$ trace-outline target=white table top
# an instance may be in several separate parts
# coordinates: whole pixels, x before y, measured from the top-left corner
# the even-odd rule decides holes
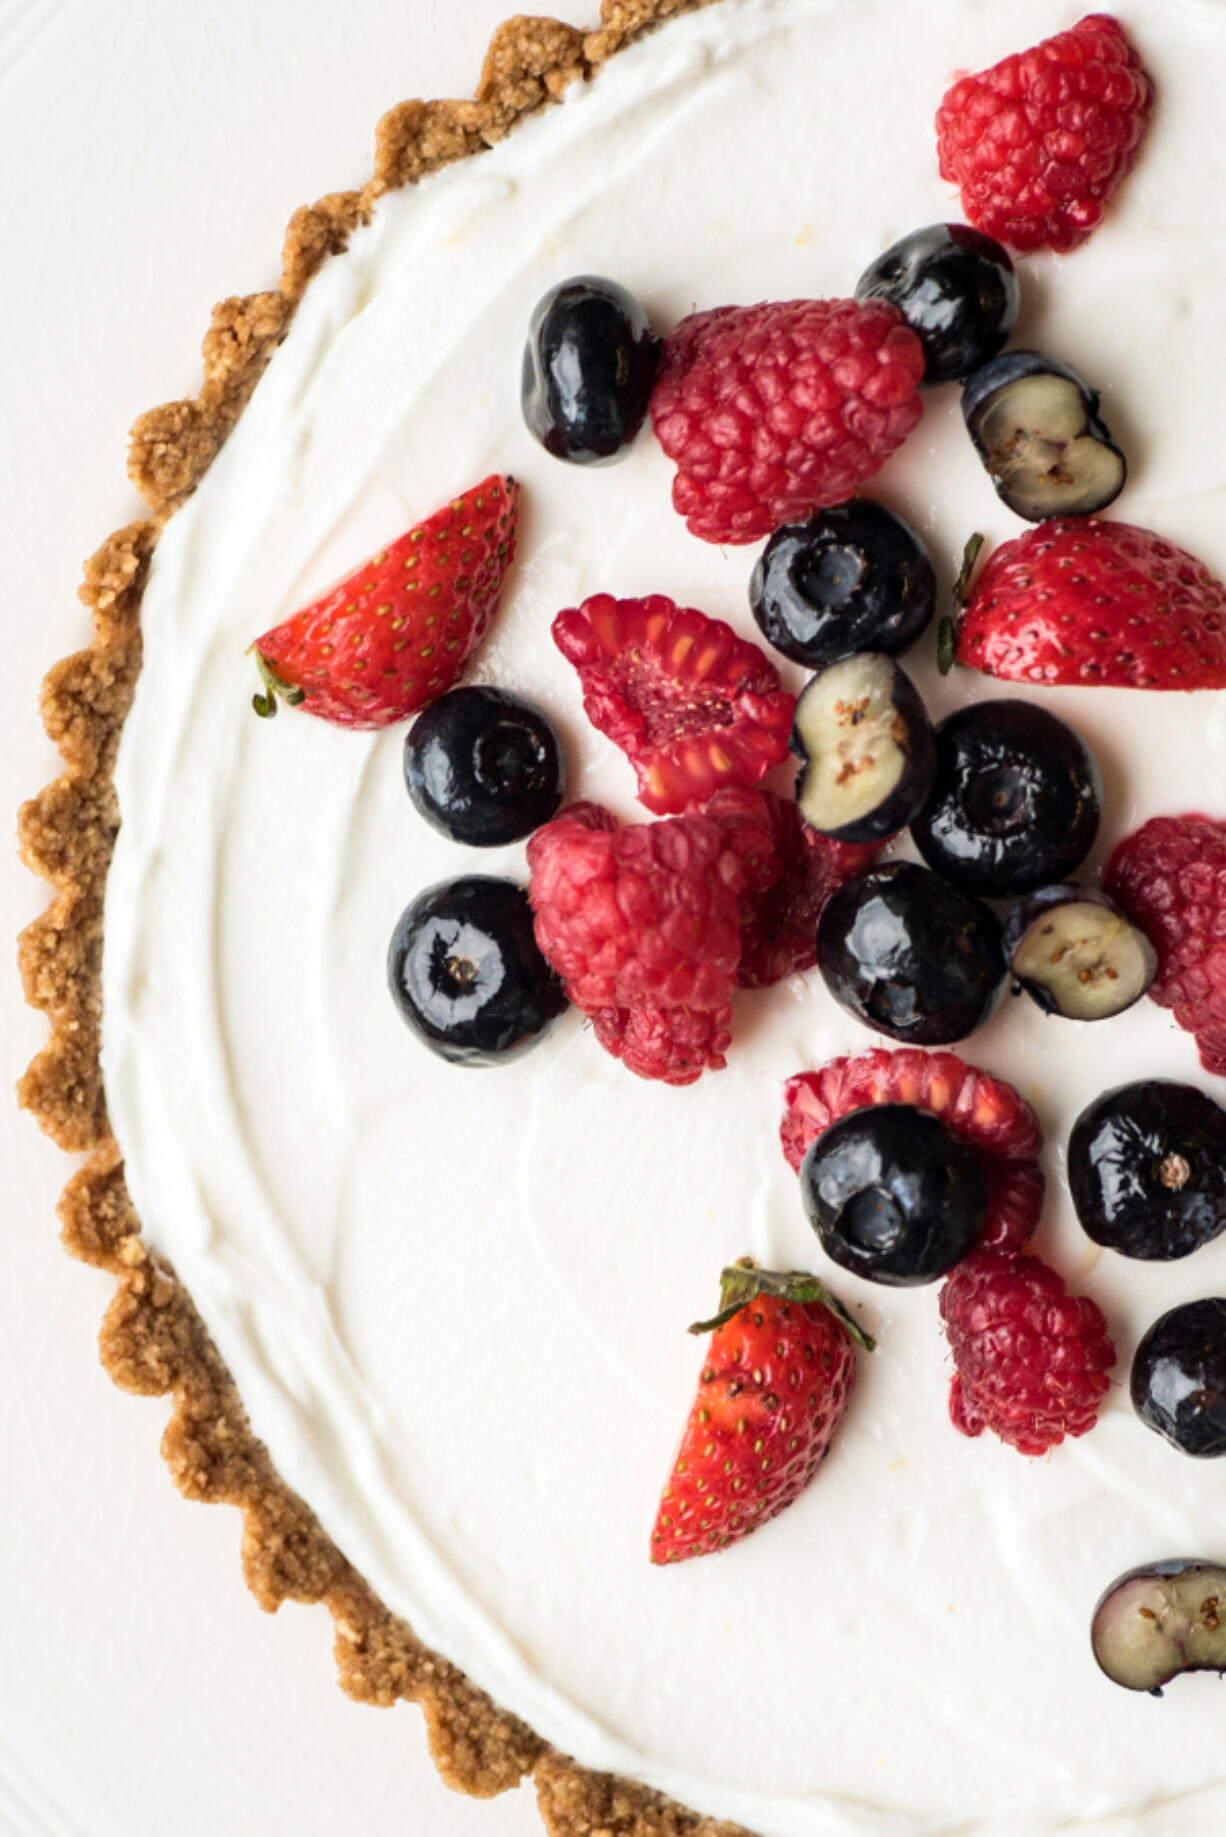
[[[87,619],[75,596],[81,561],[111,529],[142,513],[124,472],[126,429],[141,410],[199,387],[199,343],[214,299],[274,283],[283,227],[296,205],[367,177],[376,117],[406,95],[471,94],[488,31],[513,9],[503,0],[7,0],[0,0],[0,171],[4,171],[4,378],[0,419],[0,500],[15,554],[0,611],[6,650],[0,677],[0,805],[11,812],[57,769],[37,716],[37,682],[48,664],[87,640]],[[429,1837],[539,1837],[531,1789],[486,1806],[448,1794],[433,1773],[416,1709],[380,1713],[350,1703],[335,1685],[327,1611],[289,1606],[271,1619],[257,1609],[240,1582],[238,1513],[186,1504],[173,1488],[156,1451],[168,1407],[114,1391],[97,1362],[94,1340],[112,1283],[62,1254],[52,1207],[71,1165],[8,1101],[0,1102],[0,1164],[5,1170],[3,1279],[0,1288],[0,1688],[0,1837],[254,1837],[413,1832]],[[46,1035],[43,1019],[23,1007],[12,970],[0,983],[4,1077],[10,1087]],[[0,932],[11,937],[43,907],[44,893],[6,849],[0,855]],[[596,23],[596,0],[560,5],[579,25]]]

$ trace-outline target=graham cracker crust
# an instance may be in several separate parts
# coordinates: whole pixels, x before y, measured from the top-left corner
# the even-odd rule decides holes
[[[112,1273],[118,1283],[99,1334],[102,1362],[117,1385],[136,1394],[174,1398],[161,1449],[176,1484],[187,1497],[241,1508],[243,1576],[259,1605],[271,1612],[288,1600],[325,1603],[334,1619],[339,1682],[351,1698],[381,1706],[412,1700],[425,1714],[431,1755],[446,1785],[478,1797],[492,1797],[532,1777],[545,1827],[555,1837],[734,1837],[739,1828],[703,1817],[633,1782],[584,1770],[495,1704],[387,1610],[276,1471],[248,1421],[238,1392],[186,1290],[167,1262],[147,1246],[126,1189],[120,1149],[110,1129],[100,1064],[103,897],[119,821],[112,770],[141,662],[140,602],[159,533],[203,476],[245,407],[311,278],[370,215],[380,195],[484,149],[663,21],[717,0],[603,0],[601,28],[588,34],[553,19],[516,16],[494,33],[473,100],[405,101],[378,123],[373,176],[362,189],[333,193],[298,211],[288,225],[279,288],[218,304],[203,343],[204,379],[199,396],[151,409],[133,427],[128,469],[151,514],[112,535],[86,564],[80,594],[93,616],[93,643],[50,669],[42,689],[43,722],[65,761],[62,774],[22,808],[18,827],[22,858],[55,889],[52,903],[19,939],[19,960],[27,1001],[48,1016],[51,1036],[18,1085],[19,1101],[64,1150],[89,1156],[60,1198],[61,1238],[70,1255]]]

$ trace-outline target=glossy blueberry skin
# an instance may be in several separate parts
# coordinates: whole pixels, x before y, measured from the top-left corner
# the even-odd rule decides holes
[[[1024,349],[1002,352],[967,378],[960,402],[965,425],[1000,498],[1019,516],[1035,522],[1059,514],[1095,514],[1108,506],[1122,491],[1127,475],[1127,459],[1100,414],[1100,396],[1071,364],[1042,351]],[[1033,502],[1019,479],[1008,482],[997,473],[1002,457],[991,448],[984,435],[984,423],[994,398],[1003,390],[1034,376],[1061,377],[1073,386],[1080,398],[1084,419],[1083,440],[1092,441],[1112,457],[1110,480],[1089,497],[1056,501],[1046,495]]]
[[[749,590],[754,618],[767,641],[790,658],[815,670],[854,653],[877,651],[896,656],[926,628],[935,608],[936,584],[933,564],[923,541],[902,519],[872,499],[860,498],[819,511],[803,524],[785,525],[775,531],[755,566]]]
[[[509,880],[486,876],[466,876],[428,888],[405,909],[395,927],[387,954],[390,991],[405,1021],[434,1052],[450,1062],[468,1067],[507,1064],[531,1049],[568,1005],[561,984],[536,945],[527,892]]]
[[[800,1169],[800,1186],[807,1217],[828,1256],[843,1267],[871,1281],[892,1286],[912,1286],[935,1281],[965,1255],[981,1234],[985,1217],[985,1180],[974,1154],[937,1116],[907,1104],[873,1105],[837,1119],[810,1146]]]
[[[1103,794],[1101,776],[1092,754],[1074,730],[1036,704],[1018,699],[971,703],[947,717],[935,730],[937,769],[932,795],[910,829],[917,848],[931,867],[969,893],[992,898],[1024,893],[1065,879],[1086,857],[1097,834]]]
[[[923,384],[934,385],[964,378],[1000,351],[1017,321],[1020,297],[1016,274],[1009,254],[996,240],[962,223],[928,225],[895,243],[872,263],[855,286],[856,299],[881,298],[895,305],[922,342],[926,363]]]
[[[644,309],[632,294],[615,282],[597,276],[576,276],[556,285],[540,299],[532,315],[523,358],[521,396],[524,419],[533,436],[554,456],[576,464],[599,465],[616,462],[639,432],[647,412],[659,351]]]
[[[908,1044],[941,1045],[965,1038],[989,1017],[1005,990],[1005,969],[1000,928],[993,912],[929,870],[913,863],[897,862],[873,870],[839,888],[824,907],[817,933],[818,963],[824,982],[836,1001],[870,1027]]]
[[[431,826],[458,843],[490,848],[523,839],[554,816],[562,802],[566,780],[565,757],[557,731],[543,710],[507,692],[484,686],[461,686],[439,697],[418,716],[406,734],[403,763],[407,790],[415,807]]]
[[[1226,1298],[1210,1297],[1179,1306],[1160,1317],[1142,1338],[1131,1365],[1130,1391],[1133,1407],[1144,1422],[1182,1452],[1198,1458],[1215,1458],[1226,1454]]]
[[[1146,1080],[1114,1088],[1088,1105],[1075,1122],[1068,1144],[1068,1174],[1072,1199],[1081,1225],[1091,1239],[1128,1257],[1168,1262],[1188,1255],[1226,1231],[1226,1113],[1199,1088],[1172,1081]]]

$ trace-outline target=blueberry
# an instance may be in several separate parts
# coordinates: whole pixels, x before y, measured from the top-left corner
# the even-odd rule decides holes
[[[1092,888],[1067,883],[1042,888],[1023,899],[1005,922],[1003,941],[1009,968],[1018,985],[1046,1012],[1086,1022],[1111,1017],[1132,1005],[1147,991],[1156,973],[1157,955],[1149,939],[1106,895]]]
[[[797,804],[810,827],[838,842],[880,842],[905,827],[926,801],[933,782],[935,759],[932,727],[921,698],[906,673],[888,655],[860,654],[831,665],[812,679],[797,701],[791,747],[805,763],[797,781]]]
[[[856,299],[881,298],[895,305],[922,342],[926,363],[923,382],[928,386],[964,378],[1000,351],[1016,322],[1019,309],[1019,288],[1011,257],[997,241],[965,224],[933,224],[897,241],[871,264],[855,286]]]
[[[1100,1598],[1093,1616],[1091,1636],[1095,1659],[1107,1677],[1122,1687],[1162,1697],[1163,1686],[1182,1673],[1200,1671],[1226,1672],[1226,1569],[1221,1564],[1201,1559],[1177,1558],[1144,1565],[1119,1577]]]
[[[896,1287],[931,1283],[965,1255],[983,1231],[986,1203],[984,1177],[973,1152],[935,1115],[907,1104],[872,1105],[839,1118],[811,1144],[800,1169],[801,1194],[807,1215],[827,1254],[843,1267],[871,1281]]]
[[[561,805],[566,780],[565,756],[555,727],[544,712],[532,704],[497,688],[465,685],[440,696],[419,715],[405,736],[404,772],[410,799],[427,822],[454,841],[483,848],[521,840],[550,819]]]
[[[895,862],[844,883],[827,902],[818,924],[817,945],[819,969],[833,998],[870,1027],[906,1043],[928,1045],[951,1043],[967,1036],[989,1017],[1003,991],[1005,972],[999,925],[990,910],[929,870],[911,863]]]
[[[922,540],[903,520],[875,501],[862,498],[816,512],[807,522],[776,529],[755,567],[749,588],[752,613],[766,640],[789,658],[815,669],[862,650],[898,654],[927,627],[935,606],[936,584],[932,561]]]
[[[1226,1230],[1226,1113],[1200,1089],[1172,1081],[1146,1080],[1114,1088],[1086,1107],[1075,1122],[1068,1144],[1068,1171],[1072,1200],[1083,1228],[1094,1241],[1132,1258],[1169,1261],[1188,1255]]]
[[[1141,1420],[1183,1452],[1202,1459],[1226,1454],[1226,1298],[1199,1299],[1166,1312],[1144,1335],[1133,1358],[1130,1383],[1131,1401]]]
[[[1085,859],[1097,834],[1103,787],[1094,757],[1074,730],[1035,703],[1012,698],[965,705],[936,727],[936,776],[932,796],[911,827],[916,845],[928,864],[966,891],[991,898],[1023,893],[1064,879]]]
[[[521,396],[524,419],[530,431],[553,456],[575,463],[595,466],[615,461],[638,433],[647,412],[659,350],[643,307],[623,286],[596,276],[577,276],[553,286],[538,303],[531,318],[523,360]]]
[[[392,995],[405,1021],[434,1052],[453,1063],[474,1066],[505,1064],[533,1047],[567,1005],[561,984],[537,947],[527,892],[509,880],[485,876],[466,876],[428,888],[405,909],[394,930],[388,953],[388,974]]]
[[[963,389],[962,410],[968,431],[1002,501],[1018,515],[1031,521],[1099,512],[1118,497],[1126,478],[1126,460],[1099,414],[1099,396],[1070,365],[1039,351],[1015,350],[996,357],[971,376]]]

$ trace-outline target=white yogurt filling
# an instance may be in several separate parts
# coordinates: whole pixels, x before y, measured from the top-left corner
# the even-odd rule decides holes
[[[809,1493],[770,1528],[720,1557],[657,1571],[646,1560],[650,1524],[702,1355],[683,1326],[713,1306],[721,1262],[747,1252],[769,1266],[824,1265],[777,1144],[779,1085],[789,1073],[878,1042],[836,1008],[814,975],[738,1000],[730,1069],[681,1092],[637,1081],[604,1055],[574,1014],[524,1062],[480,1074],[441,1064],[404,1027],[385,988],[385,946],[400,909],[426,884],[469,870],[522,873],[522,849],[479,854],[449,845],[416,817],[401,783],[400,733],[356,737],[293,714],[262,724],[250,714],[250,640],[348,567],[490,470],[510,470],[524,483],[521,559],[477,673],[547,705],[568,742],[573,788],[636,818],[631,769],[583,720],[576,680],[549,641],[551,615],[592,592],[663,592],[752,631],[745,592],[754,552],[692,540],[669,506],[670,468],[648,433],[615,469],[568,469],[531,442],[518,415],[519,348],[533,303],[560,276],[606,271],[638,293],[663,328],[697,305],[848,293],[868,260],[907,229],[959,214],[936,169],[931,115],[954,69],[981,66],[1079,16],[1065,1],[727,0],[645,41],[493,151],[393,197],[314,282],[285,343],[208,478],[163,535],[145,600],[146,658],[117,773],[123,825],[106,901],[105,1062],[109,1106],[145,1230],[187,1283],[279,1468],[389,1605],[560,1748],[773,1836],[1209,1832],[1226,1816],[1220,1692],[1211,1679],[1180,1680],[1159,1704],[1101,1681],[1088,1649],[1089,1616],[1100,1589],[1132,1564],[1175,1554],[1226,1558],[1226,1481],[1141,1428],[1126,1401],[1127,1358],[1146,1324],[1177,1301],[1226,1290],[1226,1241],[1174,1266],[1127,1264],[1088,1243],[1067,1205],[1061,1146],[1082,1104],[1124,1078],[1169,1075],[1226,1093],[1199,1070],[1192,1040],[1149,1003],[1097,1028],[1051,1020],[1017,1000],[962,1050],[1034,1099],[1048,1129],[1049,1208],[1039,1246],[1105,1307],[1123,1357],[1099,1428],[1040,1462],[953,1432],[935,1289],[891,1292],[839,1275],[836,1287],[879,1336],[835,1450]],[[1226,444],[1221,437],[1220,326],[1226,287],[1226,157],[1218,123],[1226,16],[1218,0],[1132,0],[1118,8],[1160,90],[1140,164],[1092,242],[1069,258],[1024,260],[1021,341],[1049,347],[1100,386],[1132,480],[1112,514],[1160,529],[1226,574]],[[1195,807],[1226,815],[1226,697],[1062,690],[1042,694],[1096,749],[1107,785],[1107,816],[1092,867],[1144,817]],[[962,430],[956,390],[943,390],[872,490],[923,528],[947,583],[969,531],[1016,535]],[[930,637],[907,660],[935,714],[1000,688],[966,673],[936,678]]]

